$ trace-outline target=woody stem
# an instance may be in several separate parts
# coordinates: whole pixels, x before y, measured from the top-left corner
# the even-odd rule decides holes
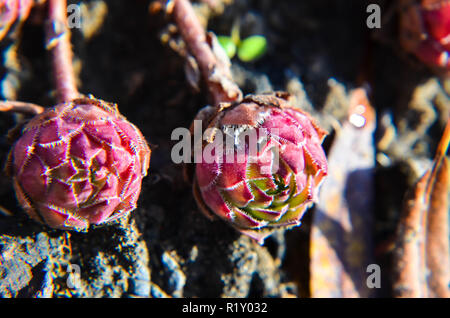
[[[53,74],[58,96],[58,101],[61,102],[70,101],[79,96],[78,90],[76,86],[76,82],[72,62],[73,53],[72,52],[70,40],[70,31],[67,24],[67,0],[49,0],[48,6],[49,23],[47,27],[47,48],[51,51],[53,68]]]

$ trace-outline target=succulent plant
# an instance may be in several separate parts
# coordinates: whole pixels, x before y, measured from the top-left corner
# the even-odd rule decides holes
[[[33,0],[0,0],[0,41],[5,36],[16,21],[22,21],[27,18],[33,4]]]
[[[97,225],[107,223],[127,214],[134,209],[141,190],[141,182],[148,170],[151,151],[139,130],[118,112],[116,105],[92,98],[81,98],[49,108],[29,121],[23,128],[21,137],[14,144],[10,153],[7,171],[11,174],[18,201],[30,217],[54,228],[66,229],[87,230],[91,223]]]
[[[446,74],[450,74],[450,1],[446,0],[423,0],[419,1],[401,0],[400,3],[401,7],[400,22],[400,42],[405,50],[414,54],[419,60],[433,68],[443,70]]]
[[[200,208],[208,215],[214,214],[227,221],[239,231],[261,242],[276,229],[299,225],[301,217],[317,196],[317,190],[327,173],[327,160],[321,145],[325,132],[319,128],[308,114],[290,106],[287,93],[280,93],[261,95],[249,95],[240,102],[232,104],[221,104],[219,108],[206,107],[196,117],[208,125],[204,130],[204,140],[201,146],[202,151],[195,158],[195,173],[193,173],[194,193]],[[229,136],[234,143],[221,142],[221,136]]]

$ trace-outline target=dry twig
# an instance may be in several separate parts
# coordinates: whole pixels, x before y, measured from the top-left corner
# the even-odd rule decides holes
[[[49,21],[47,27],[47,48],[51,51],[52,55],[53,71],[55,84],[57,88],[58,98],[59,102],[70,101],[80,96],[76,86],[76,82],[72,64],[72,52],[70,40],[70,32],[67,25],[67,0],[49,0]]]

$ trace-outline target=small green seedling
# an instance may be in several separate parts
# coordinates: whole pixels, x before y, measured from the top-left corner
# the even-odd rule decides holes
[[[234,57],[236,54],[236,52],[239,59],[244,62],[251,62],[256,60],[265,54],[267,47],[267,41],[265,37],[261,35],[256,35],[250,36],[242,40],[240,39],[239,24],[235,23],[232,29],[230,36],[217,36],[218,40],[221,45],[230,59]]]

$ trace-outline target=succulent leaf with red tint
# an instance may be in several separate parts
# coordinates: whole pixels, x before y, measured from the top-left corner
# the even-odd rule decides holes
[[[134,209],[140,192],[142,179],[147,173],[151,152],[140,131],[119,113],[116,106],[100,100],[88,98],[81,98],[53,107],[36,116],[24,126],[21,137],[16,141],[10,153],[10,160],[7,171],[12,175],[14,186],[19,203],[32,218],[55,228],[85,230],[92,224],[104,224],[127,214]]]
[[[207,108],[200,112],[197,119],[202,119],[212,133],[209,139],[202,144],[201,158],[196,158],[194,182],[194,193],[199,205],[207,215],[210,211],[229,222],[240,232],[261,242],[277,228],[299,225],[305,210],[315,200],[317,190],[327,173],[327,161],[321,145],[325,132],[317,126],[308,114],[291,107],[284,93],[262,95],[249,95],[241,102],[229,106],[223,105],[217,109]],[[208,149],[217,142],[220,136],[231,136],[234,142],[231,146],[225,141],[217,147]],[[252,140],[257,144],[253,149]]]
[[[400,42],[404,49],[409,52],[414,54],[419,60],[433,68],[442,70],[449,75],[450,71],[450,0],[401,0],[400,5]]]

